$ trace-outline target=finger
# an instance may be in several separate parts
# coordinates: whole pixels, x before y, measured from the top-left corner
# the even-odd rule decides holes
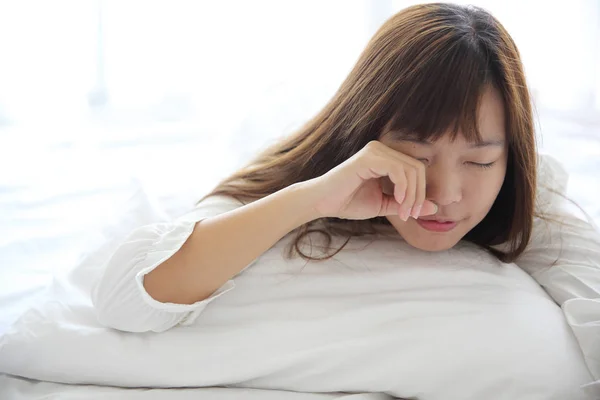
[[[423,164],[419,162],[420,165],[416,168],[417,175],[416,188],[416,194],[415,203],[412,210],[411,216],[416,219],[418,218],[421,212],[421,209],[425,200],[426,192],[426,179],[425,168]]]
[[[399,205],[394,197],[394,196],[383,194],[382,205],[380,212],[378,216],[393,216],[391,215],[397,216],[399,213]]]
[[[416,167],[423,165],[422,161],[420,161],[408,155],[381,143],[381,145],[377,147],[377,150],[396,160],[401,162],[403,164],[407,164],[411,166]]]
[[[394,186],[393,195],[398,207],[402,204],[405,199],[406,195],[407,185],[406,175],[403,168],[398,166],[393,166],[388,175],[391,181]]]
[[[387,176],[393,185],[393,198],[396,202],[395,207],[400,207],[405,200],[408,186],[407,177],[404,165],[397,162],[397,160],[385,157],[380,157],[366,158],[366,167],[368,168],[370,177],[383,177]],[[392,215],[398,215],[399,211],[398,208]]]
[[[408,210],[409,214],[404,220],[406,220],[411,216],[416,219],[421,214],[421,210],[425,201],[426,195],[426,171],[423,162],[396,150],[381,143],[376,149],[379,153],[384,155],[384,157],[393,159],[401,163],[406,171],[412,168],[416,171],[415,198],[414,202]],[[407,193],[405,189],[401,188],[403,193]],[[432,208],[428,208],[428,211],[433,211]],[[406,206],[402,209],[406,212]],[[401,201],[406,204],[407,200]],[[431,203],[428,207],[432,206]]]
[[[432,215],[437,213],[438,211],[438,206],[434,203],[428,200],[425,200],[422,207],[420,215],[423,216]]]
[[[404,168],[404,169],[407,182],[406,187],[406,194],[404,200],[401,205],[400,210],[400,218],[405,221],[407,221],[411,214],[412,208],[415,202],[416,196],[417,174],[415,168],[408,167]]]
[[[380,183],[385,194],[393,195],[398,203],[399,204],[403,201],[406,184],[406,180],[404,171],[401,164],[400,165],[391,158],[378,156],[376,157],[367,159],[367,166],[372,175],[381,179]]]

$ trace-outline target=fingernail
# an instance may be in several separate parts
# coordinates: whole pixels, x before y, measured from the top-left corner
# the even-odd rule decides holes
[[[438,212],[439,208],[437,205],[438,204],[433,203],[435,208],[435,210],[433,214],[436,214]]]
[[[417,219],[419,217],[422,206],[418,205],[420,206],[415,207],[412,214],[413,218]]]
[[[409,208],[408,210],[403,213],[403,220],[406,222],[408,219],[410,217],[412,208]]]

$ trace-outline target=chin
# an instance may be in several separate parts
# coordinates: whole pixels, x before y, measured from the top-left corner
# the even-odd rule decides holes
[[[431,252],[435,252],[444,251],[450,249],[456,245],[459,241],[449,240],[434,240],[423,238],[413,238],[404,236],[404,240],[409,244],[414,247],[420,250]]]

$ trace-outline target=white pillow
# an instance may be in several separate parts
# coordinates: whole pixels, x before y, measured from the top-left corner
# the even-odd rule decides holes
[[[359,253],[362,243],[339,254],[330,267],[298,260],[283,266],[280,259],[285,240],[263,255],[257,264],[236,278],[236,289],[212,303],[193,326],[176,328],[161,334],[128,334],[99,326],[89,300],[89,291],[100,266],[111,253],[117,238],[130,232],[124,226],[140,225],[160,217],[149,203],[142,202],[127,224],[118,224],[108,235],[116,240],[98,249],[64,280],[56,280],[49,300],[28,312],[0,342],[0,372],[50,381],[133,387],[178,387],[224,385],[317,392],[337,391],[384,392],[399,396],[429,399],[584,399],[579,387],[591,380],[578,344],[560,309],[536,283],[514,264],[504,264],[466,243],[446,252],[425,254],[396,239],[373,242],[379,261],[372,264]]]
[[[584,399],[579,388],[591,380],[579,347],[559,308],[528,275],[511,263],[504,265],[466,243],[444,253],[422,254],[401,241],[385,240],[372,243],[380,261],[372,263],[355,250],[367,244],[362,242],[342,253],[328,266],[298,260],[284,266],[280,261],[285,240],[261,257],[262,261],[235,278],[237,288],[215,300],[190,327],[177,327],[163,333],[130,334],[99,326],[86,289],[95,267],[86,266],[72,274],[68,282],[57,282],[51,300],[25,314],[10,332],[0,340],[0,372],[46,381],[131,387],[185,387],[232,386],[312,392],[346,391],[351,392],[386,392],[398,397],[433,399]]]

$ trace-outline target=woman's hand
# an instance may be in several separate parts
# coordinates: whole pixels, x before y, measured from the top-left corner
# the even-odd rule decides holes
[[[425,199],[425,167],[422,162],[390,148],[378,141],[372,141],[352,157],[320,177],[307,182],[311,189],[314,211],[321,217],[331,217],[360,220],[382,216],[399,215],[405,222],[410,216],[414,218],[437,213],[437,205]],[[389,178],[393,187],[389,191],[385,190],[385,178]]]

